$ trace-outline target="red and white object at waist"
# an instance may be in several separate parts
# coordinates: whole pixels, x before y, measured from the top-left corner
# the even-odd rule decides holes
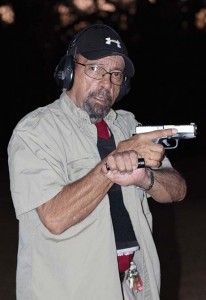
[[[134,247],[130,248],[117,250],[117,254],[118,262],[119,271],[120,273],[124,272],[129,269],[130,265],[130,263],[132,260],[134,256],[135,251],[139,248],[137,247]]]

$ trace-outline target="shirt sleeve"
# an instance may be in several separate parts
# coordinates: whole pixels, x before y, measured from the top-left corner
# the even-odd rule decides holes
[[[31,131],[15,131],[12,136],[8,148],[8,161],[10,177],[10,188],[16,214],[18,216],[36,208],[52,198],[61,191],[62,187],[67,183],[65,173],[63,170],[63,164],[60,160],[58,155],[56,154],[57,150],[44,141],[39,136],[39,132]]]

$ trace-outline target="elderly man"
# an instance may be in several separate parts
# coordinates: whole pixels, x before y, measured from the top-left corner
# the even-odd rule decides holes
[[[60,61],[55,71],[55,77],[63,91],[59,99],[44,107],[38,108],[24,117],[17,125],[14,130],[8,146],[9,166],[12,198],[19,223],[19,240],[17,274],[17,300],[81,300],[109,300],[136,299],[159,300],[160,274],[159,261],[152,235],[152,218],[146,198],[151,197],[157,202],[165,203],[183,200],[186,194],[186,184],[184,179],[172,166],[165,154],[163,145],[154,142],[161,137],[171,136],[176,133],[175,129],[158,130],[147,133],[135,134],[135,128],[139,124],[132,113],[122,110],[115,111],[111,108],[115,102],[126,96],[130,89],[130,80],[134,73],[134,66],[128,55],[127,50],[120,36],[110,26],[95,24],[77,34],[71,42],[67,53]]]

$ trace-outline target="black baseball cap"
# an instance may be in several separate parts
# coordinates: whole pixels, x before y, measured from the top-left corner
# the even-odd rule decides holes
[[[78,34],[78,37],[76,41],[76,54],[79,53],[89,60],[93,60],[102,58],[107,56],[118,55],[122,56],[125,62],[125,69],[124,71],[126,75],[130,77],[134,76],[135,70],[133,63],[128,56],[128,52],[126,47],[124,43],[118,34],[114,29],[109,26],[102,24],[95,24],[88,27]]]

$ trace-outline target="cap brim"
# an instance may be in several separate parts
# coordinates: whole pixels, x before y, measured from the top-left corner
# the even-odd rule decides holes
[[[105,50],[103,51],[99,50],[101,51],[97,51],[85,52],[81,53],[84,57],[90,60],[93,60],[102,58],[107,56],[111,56],[115,55],[122,56],[125,62],[125,69],[124,71],[127,76],[132,77],[133,77],[135,73],[135,69],[133,64],[129,57],[121,53],[117,52],[113,52],[109,51],[108,52]]]

